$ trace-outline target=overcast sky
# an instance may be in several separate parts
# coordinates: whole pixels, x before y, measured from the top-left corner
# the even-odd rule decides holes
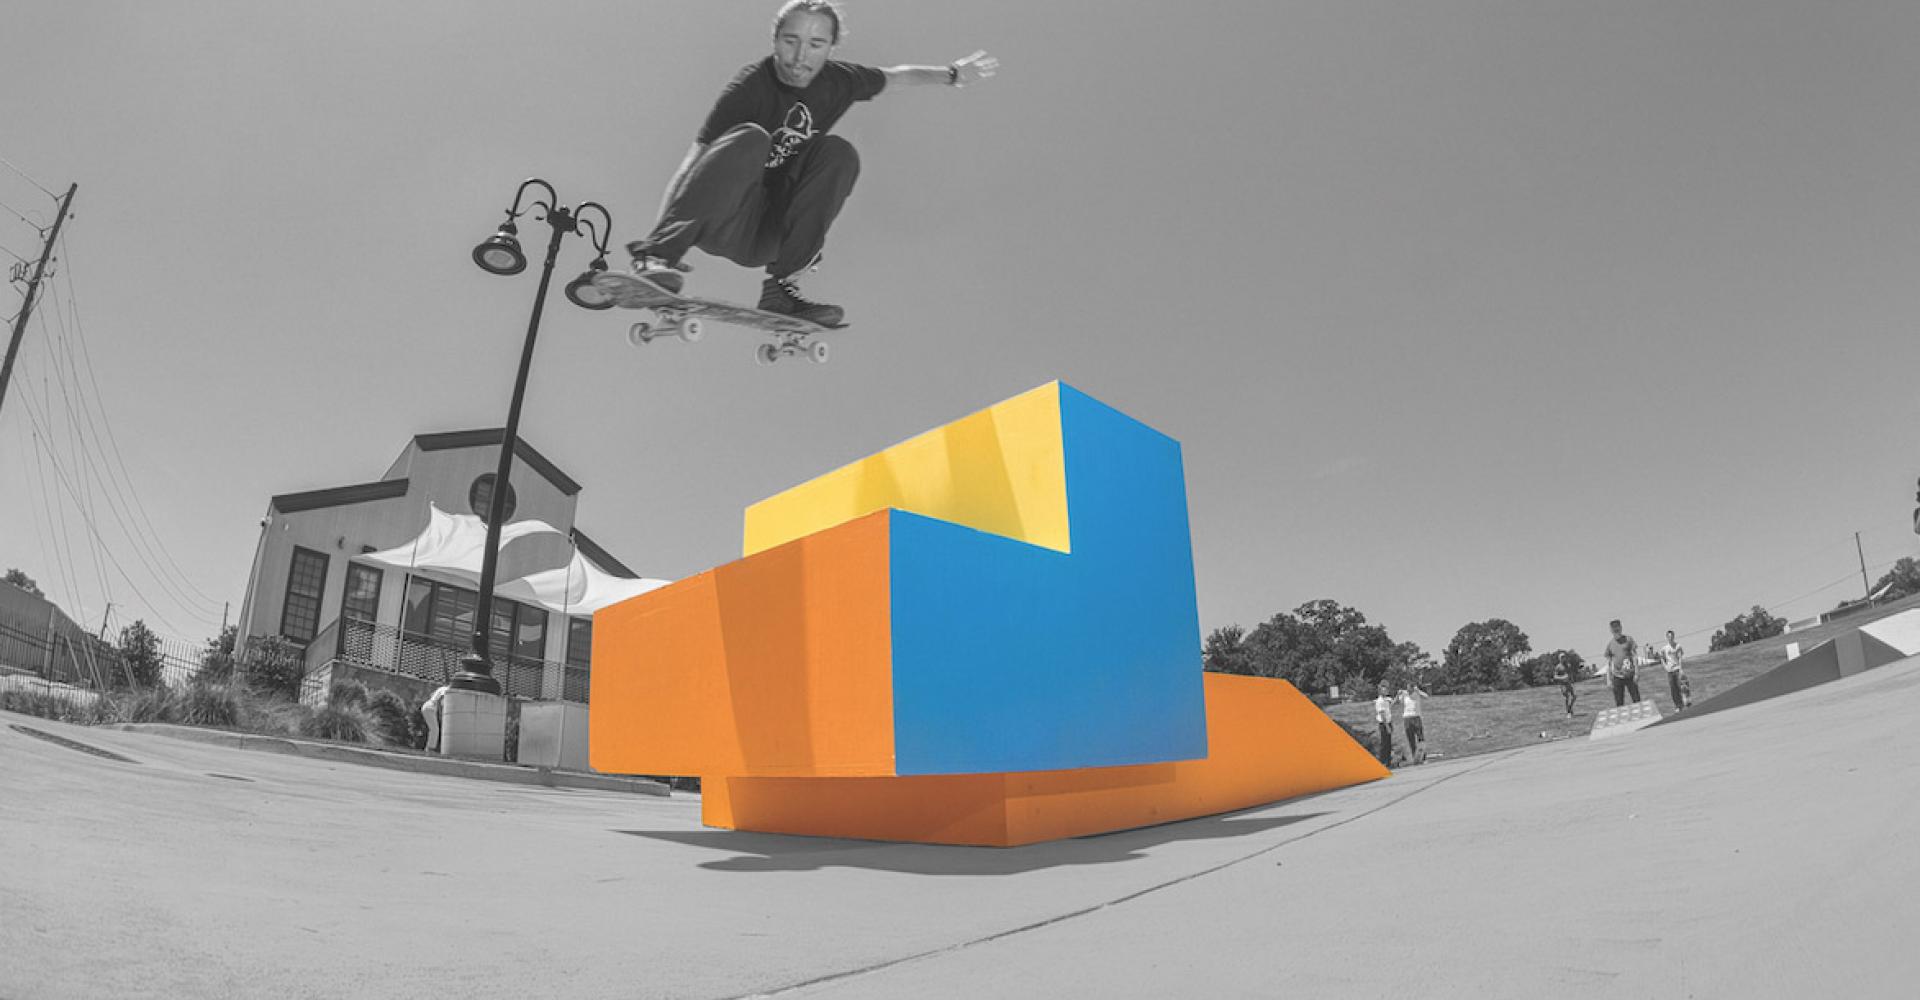
[[[1920,426],[1920,3],[1748,1],[1127,2],[852,3],[841,59],[875,64],[942,63],[982,47],[1003,60],[1001,76],[975,88],[888,92],[841,121],[865,168],[808,292],[849,310],[831,365],[754,366],[748,336],[716,328],[699,344],[626,345],[627,314],[575,310],[557,287],[591,259],[585,240],[567,242],[534,364],[521,435],[583,485],[578,525],[642,575],[679,579],[737,556],[746,504],[1046,381],[1060,378],[1183,441],[1203,629],[1257,622],[1317,597],[1339,600],[1436,654],[1463,623],[1504,616],[1546,648],[1599,652],[1611,616],[1639,634],[1708,632],[1757,602],[1799,619],[1861,593],[1855,531],[1873,576],[1920,547],[1910,525]],[[414,433],[502,426],[536,277],[488,277],[467,257],[528,175],[612,209],[617,243],[648,229],[661,190],[723,82],[766,51],[770,2],[70,2],[10,8],[0,43],[0,155],[32,179],[0,166],[0,248],[31,258],[55,194],[80,184],[56,285],[28,335],[0,421],[0,564],[25,570],[81,621],[144,617],[161,632],[198,640],[240,599],[269,495],[376,480]],[[75,443],[90,411],[106,424],[159,547],[143,560]],[[695,289],[752,296],[759,274],[695,254]],[[106,550],[93,553],[52,463],[92,500]],[[184,583],[160,585],[145,561],[177,564]]]

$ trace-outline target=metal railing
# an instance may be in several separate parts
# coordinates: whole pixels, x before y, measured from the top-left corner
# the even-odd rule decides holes
[[[201,674],[206,645],[146,633],[151,638],[143,648],[131,655],[118,645],[81,630],[0,619],[0,665],[57,683],[88,690],[104,690],[190,683]]]
[[[465,646],[387,625],[358,619],[339,619],[325,627],[307,647],[306,670],[311,677],[338,663],[416,678],[436,685],[445,683],[459,670],[462,657],[468,652]],[[563,663],[509,655],[495,657],[492,671],[507,696],[535,700],[545,697],[545,679],[553,672],[560,676],[559,700],[587,702],[589,670]]]

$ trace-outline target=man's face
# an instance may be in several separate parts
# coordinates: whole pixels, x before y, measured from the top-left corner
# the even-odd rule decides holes
[[[774,63],[777,74],[782,83],[795,88],[803,88],[812,82],[829,58],[833,47],[834,23],[830,15],[806,12],[797,12],[788,16],[776,31],[774,42]]]
[[[1623,625],[1617,622],[1611,624],[1610,627],[1612,634],[1616,637],[1620,637],[1623,633]]]

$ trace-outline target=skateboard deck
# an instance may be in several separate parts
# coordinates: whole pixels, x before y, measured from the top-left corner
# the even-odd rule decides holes
[[[805,356],[818,364],[828,361],[828,345],[819,337],[845,326],[830,327],[795,317],[710,298],[676,294],[642,277],[629,273],[607,271],[595,275],[592,282],[619,307],[650,310],[656,316],[656,322],[640,321],[631,325],[628,340],[637,347],[657,337],[676,336],[691,343],[703,336],[702,319],[756,331],[770,338],[756,349],[756,361],[768,365],[784,357]]]

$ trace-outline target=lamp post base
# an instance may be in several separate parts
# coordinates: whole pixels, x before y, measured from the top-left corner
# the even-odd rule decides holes
[[[455,690],[463,690],[498,695],[503,693],[503,688],[497,679],[492,676],[490,666],[485,659],[475,654],[469,654],[460,661],[460,670],[449,679],[448,688]]]

